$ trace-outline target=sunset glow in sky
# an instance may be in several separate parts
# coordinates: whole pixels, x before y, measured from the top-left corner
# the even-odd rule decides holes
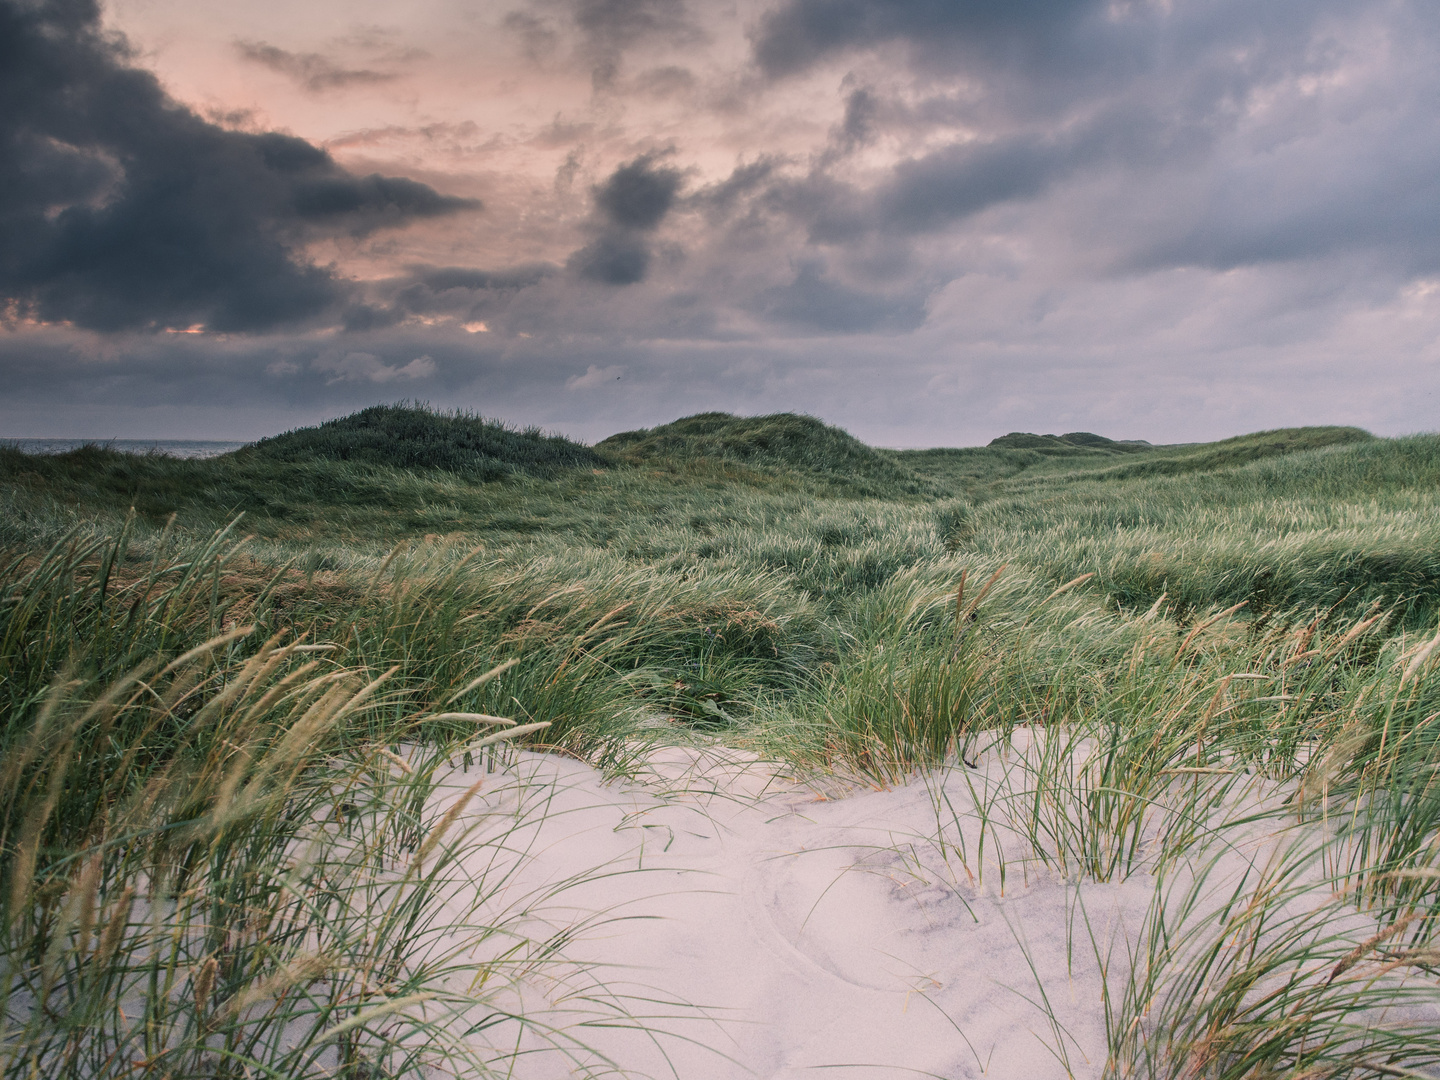
[[[1185,442],[1292,424],[1353,422],[1383,435],[1440,428],[1440,11],[1433,0],[704,0],[310,0],[0,0],[0,436],[252,438],[382,401],[415,398],[591,439],[705,410],[811,412],[881,446],[969,445],[1018,428]]]

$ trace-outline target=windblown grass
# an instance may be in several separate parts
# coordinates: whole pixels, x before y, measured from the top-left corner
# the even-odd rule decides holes
[[[440,761],[483,762],[492,730],[625,774],[655,743],[721,740],[810,776],[832,773],[889,786],[923,775],[936,791],[935,849],[971,881],[1043,875],[1074,883],[1151,882],[1152,911],[1121,957],[1094,940],[1095,962],[1109,973],[1110,1076],[1229,1078],[1420,1075],[1440,1064],[1433,1024],[1440,922],[1440,482],[1440,437],[1376,440],[1352,429],[1298,429],[1191,447],[1021,446],[901,453],[875,451],[809,418],[714,415],[623,436],[564,460],[519,459],[502,474],[366,452],[301,453],[305,445],[368,446],[363,424],[289,438],[293,455],[253,451],[201,463],[87,450],[38,459],[0,448],[0,751],[7,1075],[381,1075],[415,1074],[448,1053],[454,1069],[505,1069],[500,1027],[544,1028],[502,992],[456,990],[462,963],[479,963],[497,988],[548,948],[484,907],[495,886],[458,874],[464,844],[504,845],[504,830],[471,832],[429,809]],[[463,929],[492,946],[467,961],[433,946]],[[477,1011],[498,1018],[491,1058],[467,1035]],[[945,805],[945,778],[964,783],[970,810]]]
[[[505,1075],[519,1043],[549,1045],[581,1068],[591,1057],[581,1041],[522,1009],[525,982],[543,977],[551,996],[571,973],[559,944],[582,929],[570,917],[539,938],[545,907],[569,882],[526,896],[509,883],[527,856],[511,841],[544,806],[533,800],[500,819],[464,813],[506,741],[541,738],[550,725],[464,710],[519,665],[457,670],[466,682],[425,702],[405,638],[432,608],[423,597],[379,597],[380,615],[347,623],[351,641],[320,642],[235,622],[238,615],[273,620],[274,577],[247,596],[235,581],[236,544],[224,531],[200,543],[159,538],[147,564],[133,566],[124,534],[103,544],[67,540],[37,557],[18,556],[0,576],[0,690],[6,694],[0,763],[0,1075],[20,1077],[168,1077]],[[453,758],[474,766],[474,787],[437,806],[437,775]],[[599,992],[589,1004],[608,1022],[625,1022],[624,1008]],[[401,662],[368,667],[365,649],[389,649]]]

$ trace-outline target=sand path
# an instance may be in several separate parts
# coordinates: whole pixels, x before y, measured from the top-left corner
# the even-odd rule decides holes
[[[973,827],[965,866],[953,850],[972,807],[963,775],[928,780],[886,790],[814,791],[747,759],[671,749],[651,760],[648,782],[606,784],[590,767],[555,756],[522,754],[512,775],[497,773],[472,812],[501,817],[522,798],[513,776],[522,775],[532,821],[509,840],[527,854],[499,898],[509,902],[590,874],[546,903],[543,921],[552,927],[584,923],[565,952],[625,1003],[646,1031],[605,1019],[601,1007],[569,997],[558,983],[525,1007],[630,1075],[693,1078],[903,1077],[910,1076],[1025,1078],[1098,1076],[1106,1054],[1101,976],[1084,916],[1101,942],[1116,940],[1112,984],[1125,968],[1123,934],[1138,925],[1153,892],[1144,874],[1121,884],[1075,886],[1033,866],[1011,862],[1001,894],[997,864],[987,853],[981,882]],[[514,1072],[521,1078],[585,1075],[574,1061],[529,1039]],[[586,979],[564,979],[571,992]],[[456,774],[451,787],[474,780]]]

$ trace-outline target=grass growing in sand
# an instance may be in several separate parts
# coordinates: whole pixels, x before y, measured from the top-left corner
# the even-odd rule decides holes
[[[505,849],[504,833],[423,814],[438,763],[493,754],[495,733],[624,772],[655,743],[719,739],[812,773],[836,772],[886,785],[949,771],[972,785],[977,813],[951,813],[937,800],[935,846],[972,880],[1045,873],[1071,881],[1151,880],[1155,897],[1142,934],[1119,951],[1082,932],[1108,982],[1109,1076],[1218,1078],[1424,1075],[1440,1061],[1440,1038],[1415,1009],[1434,1004],[1440,965],[1440,437],[1377,439],[1350,428],[1295,429],[1194,446],[1151,447],[1091,438],[1005,438],[989,449],[878,451],[810,418],[701,416],[584,447],[467,418],[398,407],[201,462],[88,449],[45,458],[0,448],[0,648],[4,1061],[5,1075],[421,1075],[422,1067],[504,1071],[505,1027],[531,1023],[504,988],[552,955],[519,912],[486,909],[498,885],[457,880],[465,845]],[[467,926],[482,958],[438,955],[430,943]],[[496,1030],[489,1056],[455,1036],[484,1016]]]

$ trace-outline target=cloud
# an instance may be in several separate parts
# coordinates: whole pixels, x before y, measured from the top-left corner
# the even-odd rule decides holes
[[[621,47],[655,36],[684,39],[693,38],[697,29],[684,0],[573,0],[573,19],[586,34],[593,46]]]
[[[355,130],[325,141],[328,148],[372,147],[393,142],[414,142],[451,147],[462,146],[476,141],[481,136],[481,129],[472,119],[456,123],[438,122],[414,126],[393,125]]]
[[[761,292],[759,308],[769,318],[828,333],[851,334],[855,333],[914,330],[925,321],[924,297],[911,294],[891,295],[854,288],[834,279],[818,261],[807,261],[798,268],[791,282]]]
[[[965,42],[993,45],[997,39],[1040,32],[1047,33],[1107,6],[1102,0],[830,0],[787,0],[762,19],[753,39],[755,57],[764,72],[773,77],[798,73],[832,54],[904,40],[931,45]]]
[[[568,265],[586,279],[612,285],[633,285],[645,280],[651,261],[651,252],[643,234],[655,231],[675,204],[684,177],[678,169],[657,165],[657,155],[643,155],[617,168],[593,193],[595,210],[599,220],[598,237],[570,257]]]
[[[696,88],[698,81],[691,71],[680,65],[669,64],[648,69],[639,73],[630,84],[632,90],[640,95],[662,98],[688,94]]]
[[[1063,142],[1023,135],[990,143],[968,143],[944,148],[923,156],[899,162],[876,194],[878,221],[914,232],[936,228],[971,215],[997,203],[1034,197],[1077,164],[1075,149]]]
[[[487,270],[478,268],[417,265],[394,277],[369,283],[366,301],[351,304],[343,313],[343,325],[351,332],[363,332],[415,321],[430,325],[453,323],[462,327],[483,324],[515,293],[533,287],[557,273],[558,268],[549,264],[524,264],[502,270]]]
[[[568,265],[585,279],[611,285],[623,286],[641,283],[647,275],[651,259],[650,248],[638,237],[617,231],[604,233],[569,258]]]
[[[875,134],[880,102],[876,94],[870,88],[861,86],[855,89],[847,97],[844,117],[840,127],[840,140],[844,148],[851,149],[871,141]]]
[[[294,180],[290,205],[297,218],[312,224],[334,224],[351,235],[361,236],[380,228],[402,226],[412,220],[444,216],[460,210],[477,210],[483,207],[479,200],[442,195],[428,185],[402,177],[387,177],[376,174],[358,177],[335,168],[327,158],[315,176]]]
[[[420,267],[411,272],[416,282],[437,293],[459,290],[477,291],[484,290],[510,290],[524,288],[535,284],[554,273],[555,268],[547,264],[529,264],[498,271],[464,267]]]
[[[805,173],[776,169],[757,192],[731,198],[775,222],[799,225],[810,246],[858,253],[880,242],[928,245],[942,235],[959,242],[979,215],[1018,234],[1044,221],[1050,250],[1088,251],[1075,272],[1154,272],[1176,267],[1230,268],[1369,252],[1406,274],[1440,267],[1440,139],[1428,101],[1439,91],[1440,8],[1402,0],[1384,5],[1363,0],[1278,0],[1261,8],[1236,0],[1127,4],[1061,0],[999,4],[919,0],[785,0],[760,22],[751,39],[757,63],[773,76],[796,74],[841,53],[887,83],[884,90],[846,75],[843,116]],[[860,145],[885,148],[860,170],[844,159]],[[915,273],[954,273],[936,248],[934,264]],[[877,51],[888,42],[906,46],[897,54]]]
[[[304,245],[326,236],[358,235],[479,207],[476,201],[442,195],[429,186],[403,178],[352,175],[322,150],[292,135],[231,131],[209,122],[167,97],[154,75],[133,66],[126,45],[101,31],[95,0],[0,1],[0,300],[15,316],[106,331],[201,326],[214,331],[256,331],[325,317],[354,293],[354,286],[306,259]]]
[[[590,58],[592,69],[592,83],[597,91],[607,91],[617,87],[625,50],[643,43],[658,40],[674,44],[693,43],[702,35],[684,0],[570,0],[573,22],[581,34],[582,52]]]
[[[291,78],[305,89],[316,93],[359,84],[372,84],[392,81],[398,77],[395,73],[361,68],[346,68],[320,53],[295,53],[261,41],[235,40],[234,47],[242,57]]]
[[[596,207],[609,223],[620,228],[648,231],[658,226],[673,205],[682,181],[682,174],[676,169],[656,166],[654,155],[645,155],[621,166],[594,192]]]
[[[722,180],[706,186],[690,197],[691,201],[716,219],[722,219],[732,213],[746,200],[767,191],[776,178],[777,172],[784,162],[776,156],[764,156],[756,160],[736,165],[729,176]]]
[[[549,57],[557,47],[560,36],[549,22],[528,12],[512,11],[506,15],[502,22],[503,29],[517,36],[522,43],[525,54],[533,62],[538,62]]]
[[[592,364],[588,366],[584,374],[568,378],[565,384],[568,389],[593,389],[621,380],[626,369],[620,365],[609,365],[601,367]]]
[[[385,364],[377,355],[361,352],[351,352],[343,355],[335,354],[323,354],[315,359],[311,365],[314,370],[332,375],[326,383],[353,382],[364,382],[383,384],[398,380],[413,380],[429,378],[436,373],[437,367],[430,355],[422,355],[401,366]]]
[[[1433,412],[1392,369],[1431,392],[1440,371],[1440,297],[1398,301],[1416,279],[1440,280],[1440,6],[1421,0],[773,0],[736,7],[665,0],[511,0],[475,22],[431,13],[405,31],[450,37],[425,70],[333,38],[320,52],[334,70],[411,71],[404,101],[297,97],[276,80],[261,80],[280,104],[342,135],[329,149],[426,163],[485,196],[484,216],[446,219],[466,208],[422,184],[354,175],[302,139],[223,130],[175,107],[86,14],[65,24],[58,3],[0,0],[0,194],[0,232],[0,297],[17,301],[1,344],[4,410],[45,383],[54,402],[265,400],[328,415],[410,388],[595,436],[710,408],[809,410],[885,441],[951,443],[1025,427],[1162,438],[1210,436],[1300,419],[1433,427]],[[100,328],[239,328],[268,336],[29,329],[43,313]],[[75,69],[51,80],[11,77],[45,41]],[[273,39],[259,18],[210,44]],[[363,282],[316,264],[351,257],[368,260]],[[340,324],[322,366],[311,330]],[[475,71],[505,92],[475,100]],[[1297,397],[1323,355],[1327,374]],[[452,45],[477,33],[475,55]]]

